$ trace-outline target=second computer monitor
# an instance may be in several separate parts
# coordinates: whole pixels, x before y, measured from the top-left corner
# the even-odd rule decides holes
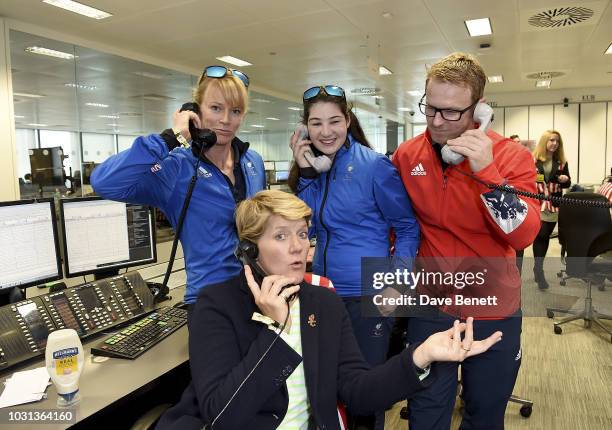
[[[97,198],[87,198],[83,199],[70,199],[62,200],[61,205],[66,277],[90,274],[111,273],[121,268],[157,262],[154,217],[152,208],[142,205],[125,203]]]
[[[55,208],[52,200],[4,202],[0,203],[0,290],[16,287],[25,287],[37,285],[50,281],[61,279],[62,275],[56,226]]]

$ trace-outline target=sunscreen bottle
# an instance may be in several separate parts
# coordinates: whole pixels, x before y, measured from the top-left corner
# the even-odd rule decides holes
[[[77,333],[74,329],[62,329],[50,333],[47,340],[45,355],[47,370],[57,390],[58,396],[57,407],[67,407],[76,404],[80,399],[78,384],[80,375],[83,369],[84,361],[84,357],[83,348],[79,337]]]

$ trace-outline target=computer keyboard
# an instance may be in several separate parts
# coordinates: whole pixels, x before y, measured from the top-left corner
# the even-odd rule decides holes
[[[142,354],[187,323],[187,310],[183,309],[166,307],[158,310],[130,325],[116,334],[112,335],[91,349],[93,355],[127,359],[134,359]]]

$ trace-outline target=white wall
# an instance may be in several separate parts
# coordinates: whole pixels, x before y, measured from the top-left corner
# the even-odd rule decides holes
[[[499,133],[507,136],[518,134],[521,139],[531,139],[537,142],[544,131],[551,129],[559,131],[563,139],[565,152],[569,163],[572,182],[584,184],[598,184],[610,171],[612,164],[612,109],[608,109],[612,102],[585,103],[556,104],[498,107],[494,108],[495,118],[493,129]]]

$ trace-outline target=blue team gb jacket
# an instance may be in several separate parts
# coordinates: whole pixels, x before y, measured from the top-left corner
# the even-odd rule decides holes
[[[313,265],[313,273],[327,277],[332,281],[339,296],[353,297],[375,294],[368,284],[361,290],[361,257],[388,257],[390,248],[390,227],[395,231],[395,256],[411,258],[415,257],[419,242],[419,228],[407,193],[395,168],[387,157],[359,144],[349,133],[348,142],[335,155],[330,171],[312,179],[300,177],[297,194],[313,211],[312,222],[317,241]]]
[[[220,170],[210,162],[199,162],[198,177],[184,223],[180,238],[184,256],[187,276],[185,303],[194,303],[201,288],[224,281],[239,274],[242,267],[233,254],[238,241],[234,220],[235,202],[230,185]],[[96,192],[106,199],[150,205],[161,209],[175,229],[177,224],[190,181],[193,176],[197,161],[190,148],[175,148],[170,152],[165,142],[159,134],[138,137],[130,148],[108,159],[93,171],[91,182]],[[246,186],[247,198],[266,187],[265,172],[261,156],[248,148],[248,144],[235,138],[232,144],[238,148],[240,163]]]

